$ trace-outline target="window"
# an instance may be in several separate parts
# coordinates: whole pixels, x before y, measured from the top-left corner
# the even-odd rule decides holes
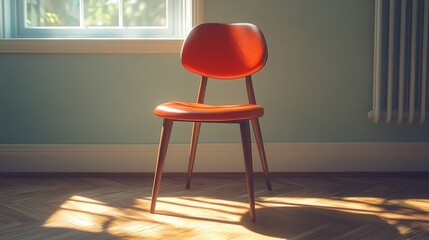
[[[186,35],[194,25],[201,22],[202,0],[0,0],[0,37],[0,52],[176,52],[180,49],[181,43]]]

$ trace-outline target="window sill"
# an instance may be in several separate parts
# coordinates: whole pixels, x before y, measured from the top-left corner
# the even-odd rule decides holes
[[[0,53],[179,53],[184,39],[0,39]]]

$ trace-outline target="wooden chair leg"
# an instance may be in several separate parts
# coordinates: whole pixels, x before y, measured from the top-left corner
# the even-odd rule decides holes
[[[268,167],[263,141],[260,127],[259,120],[258,118],[251,120],[256,142],[257,144],[259,154],[261,161],[262,166],[264,173],[268,190],[272,191],[272,189]]]
[[[251,143],[251,139],[250,132],[249,121],[245,120],[247,121],[241,121],[240,124],[240,128],[242,140],[244,159],[246,175],[247,188],[249,204],[250,208],[250,215],[252,222],[256,222],[255,209],[255,198],[254,194],[253,171],[252,156]]]
[[[150,212],[153,213],[155,212],[156,203],[159,191],[161,180],[164,165],[171,133],[173,122],[172,120],[164,119],[163,125],[161,133],[160,142],[159,146],[158,153],[156,168],[153,185],[151,203]]]
[[[190,152],[187,177],[186,189],[189,189],[191,181],[194,164],[196,153],[197,146],[199,137],[199,135],[201,124],[200,122],[194,122],[193,125],[192,137],[191,138]]]

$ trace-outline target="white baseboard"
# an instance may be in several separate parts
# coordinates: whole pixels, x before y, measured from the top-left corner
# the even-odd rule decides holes
[[[374,171],[385,172],[403,172],[410,171],[429,172],[429,143],[268,143],[265,145],[270,172],[369,172]],[[147,172],[154,172],[158,146],[153,144],[147,145],[30,145],[0,145],[0,172]],[[244,168],[241,144],[234,143],[232,144],[202,144],[198,146],[195,172],[242,172]],[[189,146],[185,144],[170,144],[164,172],[186,172]],[[255,172],[261,172],[257,148],[253,145],[254,167]]]

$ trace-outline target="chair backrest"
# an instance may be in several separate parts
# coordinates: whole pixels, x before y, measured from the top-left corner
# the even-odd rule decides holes
[[[204,23],[195,27],[189,34],[183,44],[181,54],[182,65],[190,71],[205,77],[220,79],[234,79],[252,75],[261,69],[266,63],[268,53],[265,40],[263,34],[259,28],[253,24],[243,23],[226,24],[216,23]]]

